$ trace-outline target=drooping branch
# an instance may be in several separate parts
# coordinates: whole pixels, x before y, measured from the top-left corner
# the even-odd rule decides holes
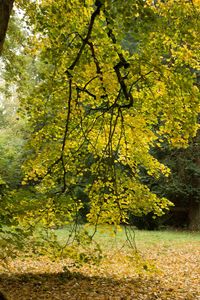
[[[103,83],[103,73],[99,62],[97,58],[95,53],[95,49],[93,43],[88,41],[88,44],[90,48],[93,59],[96,66],[96,71],[100,78],[101,83],[104,93],[105,94],[100,97],[102,98],[106,98],[108,96],[106,90],[106,89]]]
[[[72,91],[72,77],[69,72],[68,74],[69,84],[69,88],[68,105],[68,110],[66,122],[65,126],[65,130],[63,140],[61,154],[61,159],[63,170],[63,192],[65,192],[66,188],[66,170],[65,165],[64,154],[66,142],[68,132],[69,128],[70,119],[71,111]]]
[[[68,134],[69,125],[71,112],[72,90],[72,81],[73,77],[70,71],[74,71],[73,70],[78,63],[84,50],[86,45],[89,44],[89,40],[91,36],[92,31],[96,17],[100,14],[100,10],[102,6],[102,5],[101,1],[96,0],[95,2],[96,8],[94,12],[92,13],[86,37],[82,40],[82,44],[78,52],[76,57],[72,63],[68,68],[65,73],[67,74],[69,83],[69,88],[68,107],[68,112],[65,126],[65,130],[63,140],[61,154],[61,159],[63,170],[63,192],[65,192],[66,188],[66,181],[65,176],[66,178],[66,173],[64,155],[65,148],[67,136]]]
[[[121,68],[128,69],[130,65],[125,58],[123,54],[116,50],[119,58],[119,62],[114,66],[114,69],[121,89],[123,93],[125,98],[128,102],[127,104],[119,105],[115,104],[115,106],[119,106],[122,108],[129,108],[133,106],[134,100],[132,95],[130,91],[128,91],[128,88],[125,82],[125,77],[123,76],[122,75],[120,71]],[[106,20],[108,29],[109,29],[107,34],[110,39],[111,39],[113,44],[116,45],[117,43],[117,41],[112,29],[110,25],[110,23],[107,12],[104,9],[104,13],[106,17]]]
[[[121,61],[116,65],[115,64],[114,69],[116,73],[118,81],[123,92],[125,98],[128,102],[127,104],[121,105],[119,106],[122,108],[129,108],[133,106],[133,103],[134,101],[131,93],[128,92],[127,86],[126,86],[124,77],[121,75],[120,68],[124,66],[125,67],[121,62]]]
[[[100,14],[100,10],[102,6],[102,5],[101,1],[96,0],[95,3],[96,7],[97,7],[96,9],[91,16],[90,22],[88,27],[88,31],[86,36],[83,40],[83,42],[75,59],[72,63],[68,69],[69,70],[73,70],[74,68],[77,64],[83,52],[85,47],[88,43],[91,36],[92,31],[93,27],[96,17]]]

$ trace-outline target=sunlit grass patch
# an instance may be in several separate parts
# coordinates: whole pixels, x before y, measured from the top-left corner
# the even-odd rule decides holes
[[[111,225],[104,225],[98,226],[96,230],[95,227],[91,225],[85,225],[87,226],[82,225],[81,228],[89,232],[87,233],[94,236],[94,240],[101,243],[104,247],[111,247],[115,245],[123,246],[123,243],[130,245],[128,240],[131,239],[132,243],[135,242],[138,247],[146,247],[158,244],[169,245],[173,244],[174,245],[193,242],[200,242],[200,232],[194,232],[174,230],[151,231],[143,230],[137,230],[136,228],[128,226],[121,226],[115,227]],[[63,242],[67,239],[70,230],[69,226],[55,231],[60,241]]]

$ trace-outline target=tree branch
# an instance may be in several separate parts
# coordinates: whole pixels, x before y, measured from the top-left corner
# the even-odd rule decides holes
[[[90,22],[88,29],[87,35],[86,36],[83,40],[83,42],[81,48],[80,48],[78,53],[75,59],[68,69],[69,70],[73,70],[74,68],[77,64],[83,52],[85,47],[88,43],[91,36],[92,31],[95,19],[100,13],[100,8],[101,10],[102,5],[101,1],[96,1],[95,4],[97,7],[95,11],[93,13],[91,17]]]
[[[133,106],[134,100],[132,95],[130,91],[128,91],[128,89],[125,83],[125,79],[121,74],[120,70],[121,68],[125,68],[125,69],[129,68],[130,64],[127,62],[122,53],[121,53],[116,50],[117,53],[119,58],[119,61],[114,67],[115,72],[117,76],[118,81],[125,98],[128,102],[127,104],[119,105],[121,109],[122,108],[129,108]],[[115,46],[117,43],[117,41],[110,26],[110,22],[107,15],[107,13],[104,9],[104,13],[106,17],[106,21],[109,29],[108,32],[108,36],[112,41]],[[116,102],[115,106],[118,106]]]

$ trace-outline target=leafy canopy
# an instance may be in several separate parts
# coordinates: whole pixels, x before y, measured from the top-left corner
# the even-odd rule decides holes
[[[195,135],[198,127],[197,118],[199,111],[199,90],[197,84],[197,78],[199,70],[199,1],[170,0],[166,1],[134,1],[90,0],[56,1],[46,0],[29,2],[20,0],[18,4],[25,12],[30,34],[24,53],[23,71],[15,77],[21,104],[20,111],[28,120],[31,133],[27,146],[31,151],[28,159],[23,166],[26,175],[22,183],[34,185],[37,192],[43,195],[31,214],[35,219],[48,212],[48,222],[57,222],[72,218],[83,205],[84,200],[78,191],[82,190],[89,200],[90,210],[87,216],[90,222],[102,222],[115,223],[126,222],[129,211],[137,215],[151,211],[160,216],[170,203],[167,199],[160,198],[140,182],[140,169],[144,167],[151,176],[158,177],[161,173],[168,174],[169,170],[150,154],[150,148],[161,143],[163,135],[174,147],[187,146],[188,138]]]

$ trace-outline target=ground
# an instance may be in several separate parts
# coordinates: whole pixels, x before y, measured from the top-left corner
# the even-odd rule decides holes
[[[46,258],[28,259],[22,258],[10,261],[6,269],[1,268],[0,285],[0,290],[6,293],[9,300],[27,300],[74,299],[119,299],[152,300],[156,299],[165,300],[196,300],[200,299],[200,234],[196,233],[170,232],[156,232],[136,231],[137,248],[139,252],[136,256],[133,249],[129,249],[120,238],[116,243],[116,239],[111,237],[102,237],[101,242],[107,245],[109,240],[109,248],[105,248],[106,256],[99,266],[91,266],[85,265],[79,268],[68,268],[68,260],[61,260],[51,262]]]

